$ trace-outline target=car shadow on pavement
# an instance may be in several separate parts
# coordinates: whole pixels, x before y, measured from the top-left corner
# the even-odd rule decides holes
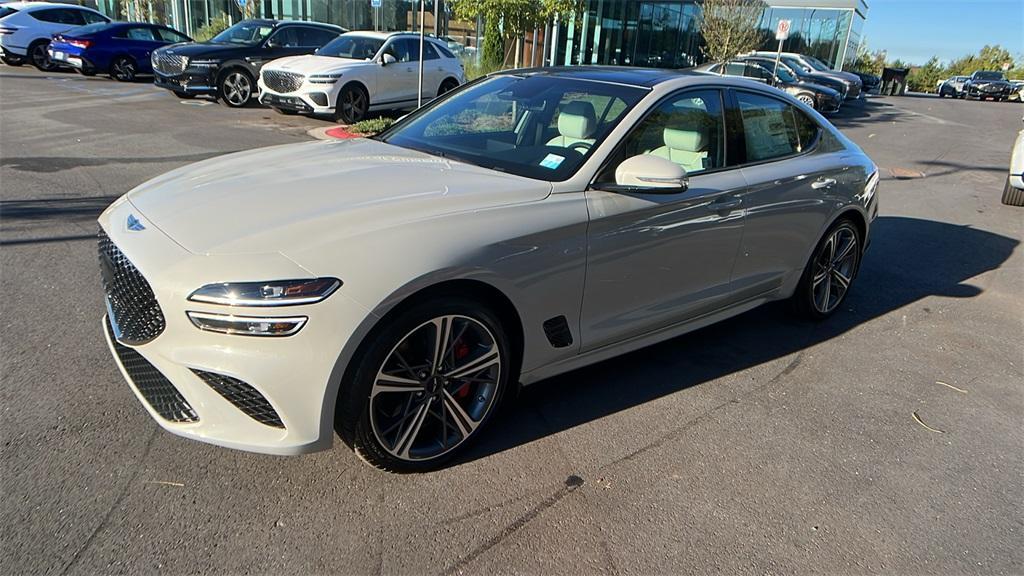
[[[529,386],[495,418],[488,432],[453,465],[482,458],[746,369],[790,355],[836,337],[860,325],[930,296],[969,298],[981,294],[981,289],[969,283],[970,279],[1000,267],[1019,244],[1018,240],[965,226],[905,217],[878,217],[872,229],[872,241],[855,284],[843,308],[827,321],[812,323],[794,318],[785,302],[772,303],[726,321],[671,340]],[[768,382],[785,378],[799,361],[798,357]]]
[[[839,112],[828,116],[827,119],[835,126],[840,129],[846,129],[880,123],[888,123],[902,121],[907,117],[907,113],[901,110],[893,104],[885,102],[885,97],[873,96],[865,100],[844,104]]]

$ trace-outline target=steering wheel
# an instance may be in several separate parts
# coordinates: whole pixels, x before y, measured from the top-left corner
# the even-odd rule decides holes
[[[569,146],[570,149],[575,150],[581,153],[581,154],[585,154],[593,148],[593,143],[585,142],[576,142]],[[578,150],[578,148],[582,148],[582,150]]]

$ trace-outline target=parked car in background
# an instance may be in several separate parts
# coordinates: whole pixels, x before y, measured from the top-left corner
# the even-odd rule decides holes
[[[1015,101],[1020,102],[1024,101],[1024,80],[1010,80],[1012,87],[1010,95],[1008,99],[1011,101]]]
[[[109,18],[92,9],[77,5],[42,2],[11,2],[0,5],[0,60],[9,65],[18,66],[28,62],[43,71],[49,71],[57,66],[49,60],[48,47],[54,34],[64,33],[86,25],[111,22]]]
[[[780,59],[788,65],[795,72],[821,84],[826,84],[822,81],[827,78],[841,82],[845,86],[844,99],[855,99],[860,97],[863,88],[861,79],[857,75],[852,73],[833,70],[816,58],[798,53],[783,52]],[[748,55],[775,59],[776,52],[766,51],[755,51]]]
[[[964,94],[963,88],[969,77],[965,76],[953,76],[946,80],[940,82],[937,91],[939,97],[947,97],[962,98]]]
[[[408,33],[350,32],[336,38],[311,55],[282,58],[264,66],[259,78],[260,102],[282,113],[330,114],[339,122],[349,124],[362,120],[369,111],[414,108],[418,102],[420,36]],[[438,38],[424,38],[424,61],[423,98],[429,100],[458,86],[465,81],[462,63]]]
[[[861,79],[863,88],[863,93],[868,93],[877,92],[881,84],[881,78],[874,74],[858,72],[851,72],[856,75]]]
[[[822,113],[831,113],[839,111],[843,98],[839,92],[830,88],[808,82],[803,82],[780,65],[778,77],[772,72],[774,68],[774,61],[764,61],[753,58],[748,59],[736,59],[723,63],[710,63],[695,68],[696,71],[704,71],[719,75],[747,77],[776,87],[788,93],[801,102]]]
[[[1014,146],[1011,152],[1011,157],[1008,176],[1004,188],[1001,199],[1003,204],[1015,206],[1024,206],[1024,128],[1018,132]]]
[[[119,81],[132,81],[140,74],[152,74],[151,53],[156,49],[170,44],[193,41],[190,37],[167,26],[140,22],[95,23],[53,37],[48,50],[50,60],[56,64],[75,68],[88,77],[101,72]]]
[[[256,82],[261,68],[265,63],[282,57],[310,54],[345,31],[336,25],[302,21],[284,21],[255,19],[240,22],[222,32],[209,41],[177,44],[152,51],[151,60],[157,86],[170,90],[180,97],[189,98],[199,95],[213,95],[230,107],[244,107],[256,93]]]
[[[1008,100],[1013,90],[1012,85],[1008,82],[1002,72],[994,71],[975,71],[963,85],[963,91],[965,99],[971,99],[976,98],[982,100],[991,98],[996,101]]]
[[[171,433],[228,447],[275,454],[297,454],[328,448],[337,433],[364,461],[387,470],[413,472],[439,467],[485,431],[501,403],[514,389],[733,317],[769,301],[789,299],[802,314],[817,321],[842,312],[878,212],[878,168],[859,147],[822,117],[783,92],[747,80],[675,71],[578,66],[514,70],[489,76],[413,112],[376,138],[311,142],[250,150],[185,166],[136,187],[100,215],[99,256],[107,313],[103,322],[109,349],[135,394],[157,422]]]

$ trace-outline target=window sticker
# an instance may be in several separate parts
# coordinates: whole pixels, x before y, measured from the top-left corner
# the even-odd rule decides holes
[[[565,158],[561,156],[554,154],[549,154],[540,162],[540,166],[553,170],[558,168]]]

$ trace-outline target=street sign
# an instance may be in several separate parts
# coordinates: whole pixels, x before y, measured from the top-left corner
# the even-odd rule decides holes
[[[240,8],[240,9],[244,10],[247,3],[247,0],[236,0],[237,3]]]
[[[370,0],[371,6],[373,8],[380,8],[382,4],[382,0]]]
[[[788,39],[790,31],[791,25],[791,20],[779,20],[777,26],[775,38],[780,41]]]

